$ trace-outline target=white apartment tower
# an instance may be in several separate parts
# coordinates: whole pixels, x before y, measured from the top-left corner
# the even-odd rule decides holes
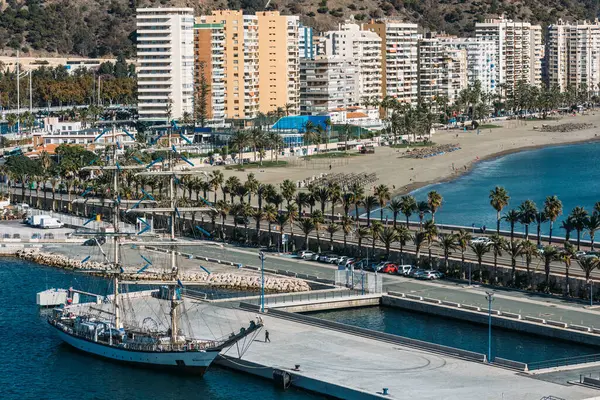
[[[380,101],[382,98],[382,83],[381,64],[382,60],[381,47],[382,40],[376,32],[361,30],[359,25],[352,23],[340,24],[338,30],[324,33],[324,51],[325,55],[351,60],[355,62],[357,70],[358,81],[355,87],[356,91],[353,97],[353,101],[356,105],[363,104],[366,99]]]
[[[190,8],[138,8],[136,12],[138,75],[138,111],[140,120],[161,123],[168,123],[168,119],[181,119],[185,113],[193,113],[194,79],[194,10]]]
[[[548,82],[551,87],[556,86],[562,91],[566,91],[571,86],[578,88],[586,87],[588,91],[598,92],[600,83],[600,23],[597,18],[594,22],[582,21],[584,22],[568,23],[560,20],[555,24],[549,26],[548,31],[547,49],[548,71]]]
[[[416,104],[418,95],[418,87],[417,78],[418,70],[417,49],[419,36],[418,31],[418,24],[408,23],[395,20],[372,21],[363,25],[363,29],[377,33],[382,40],[381,44],[382,62],[381,60],[383,97],[390,96],[401,102]]]
[[[418,47],[418,93],[419,97],[428,102],[434,102],[439,97],[443,97],[447,98],[450,104],[456,102],[460,92],[468,87],[467,60],[467,54],[466,50],[453,47],[448,44],[445,37],[437,37],[430,34],[424,38],[419,40]]]
[[[540,86],[542,71],[541,65],[544,54],[544,49],[542,43],[542,31],[541,26],[528,23],[509,20],[502,16],[497,19],[489,19],[475,25],[476,37],[482,40],[495,42],[495,52],[497,64],[495,69],[496,75],[496,86],[505,85],[507,94],[512,93],[517,83],[521,81],[531,85]]]
[[[467,60],[467,70],[468,84],[472,86],[478,81],[481,86],[482,91],[488,93],[495,93],[496,89],[496,58],[495,43],[491,41],[487,41],[474,38],[462,38],[450,37],[446,39],[447,45],[453,48],[466,50]]]

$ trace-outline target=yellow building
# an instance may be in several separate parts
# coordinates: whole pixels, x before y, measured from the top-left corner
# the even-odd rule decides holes
[[[196,24],[222,24],[225,38],[223,56],[224,103],[225,107],[224,117],[228,119],[246,119],[256,117],[259,112],[266,113],[282,108],[292,113],[296,113],[299,105],[299,87],[298,16],[282,16],[277,12],[261,12],[254,15],[243,15],[242,11],[226,10],[218,10],[209,15],[197,17]],[[198,60],[202,58],[199,54],[208,50],[199,45],[196,49]]]

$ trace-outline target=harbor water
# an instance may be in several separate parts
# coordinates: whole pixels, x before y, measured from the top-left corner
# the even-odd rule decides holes
[[[488,352],[488,326],[426,314],[418,313],[391,307],[368,307],[352,309],[326,311],[310,313],[310,316],[420,340],[485,354]],[[529,334],[497,328],[492,328],[492,359],[497,356],[506,359],[528,363],[593,354],[600,354],[600,348],[551,339]]]
[[[511,154],[476,164],[471,172],[451,181],[427,186],[416,190],[412,194],[419,200],[426,200],[428,191],[435,190],[443,196],[443,205],[436,214],[436,223],[480,227],[485,225],[490,231],[496,228],[496,212],[489,204],[489,191],[500,185],[506,189],[510,197],[509,205],[503,210],[502,214],[513,208],[517,208],[524,201],[529,199],[534,201],[539,209],[543,208],[545,197],[555,195],[563,202],[563,213],[555,224],[554,235],[564,236],[565,232],[559,228],[562,222],[575,206],[582,206],[591,213],[596,202],[600,201],[600,169],[594,167],[600,163],[600,142],[550,147]],[[542,233],[547,234],[549,230],[549,224],[545,222],[542,226]],[[537,228],[532,224],[529,232],[535,234]],[[384,217],[393,218],[392,214],[387,209]],[[503,222],[502,229],[510,229],[509,225]],[[371,216],[379,218],[379,211],[375,211]],[[524,231],[523,227],[518,225],[517,230]],[[418,218],[413,214],[412,219]],[[400,215],[402,222],[404,217]]]

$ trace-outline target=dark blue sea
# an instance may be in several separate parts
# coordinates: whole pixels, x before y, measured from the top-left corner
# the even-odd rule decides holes
[[[88,356],[73,350],[56,338],[36,308],[36,293],[51,287],[66,287],[71,286],[100,293],[108,287],[102,279],[85,276],[8,258],[0,258],[0,400],[57,399],[132,400],[145,399],[193,399],[212,400],[231,399],[292,400],[321,398],[307,393],[292,389],[285,392],[275,389],[271,382],[217,367],[213,368],[202,378],[163,373],[124,366]]]
[[[520,152],[477,164],[471,172],[454,180],[421,188],[411,193],[419,200],[426,200],[428,191],[437,190],[443,197],[443,205],[436,215],[437,223],[480,227],[484,225],[493,230],[496,225],[496,213],[489,203],[489,192],[496,186],[503,186],[508,192],[511,201],[502,214],[512,208],[516,208],[527,199],[533,200],[542,209],[546,196],[555,195],[563,202],[563,213],[555,224],[554,235],[564,236],[565,232],[557,228],[575,206],[582,206],[591,213],[595,203],[600,201],[600,142],[559,146]],[[542,233],[549,233],[549,223],[542,225]],[[373,217],[379,217],[379,211],[372,213]],[[509,229],[508,224],[502,224],[503,229]],[[536,228],[532,226],[529,231],[534,233]],[[518,230],[523,231],[524,227],[518,226]],[[393,216],[388,212],[389,218]]]

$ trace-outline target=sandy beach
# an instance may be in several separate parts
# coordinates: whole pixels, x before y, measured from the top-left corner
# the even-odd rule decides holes
[[[423,186],[455,178],[469,171],[477,162],[520,151],[549,146],[599,140],[600,112],[591,112],[587,115],[564,116],[556,120],[520,121],[512,120],[490,122],[501,127],[490,129],[482,129],[478,136],[477,131],[438,130],[431,139],[437,144],[459,144],[462,149],[452,152],[425,159],[403,158],[406,149],[395,149],[388,147],[378,147],[375,154],[357,156],[334,160],[320,159],[313,162],[306,162],[304,166],[293,162],[283,168],[248,169],[244,171],[223,170],[225,177],[236,175],[244,183],[249,172],[253,172],[260,182],[278,185],[285,179],[296,181],[303,180],[324,173],[376,173],[378,180],[376,184],[387,184],[395,195],[403,194]],[[534,126],[566,124],[564,123],[583,123],[594,124],[594,128],[564,133],[551,133],[534,130]],[[329,168],[330,162],[332,166],[331,172]],[[270,159],[268,152],[266,160]]]

